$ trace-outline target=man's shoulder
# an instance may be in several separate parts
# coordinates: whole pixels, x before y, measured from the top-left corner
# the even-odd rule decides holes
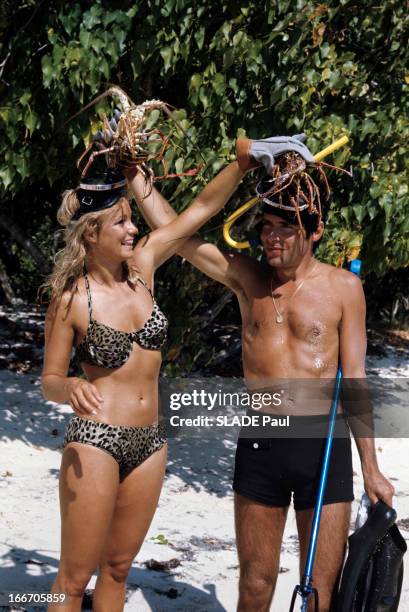
[[[339,283],[343,286],[350,287],[360,286],[361,282],[358,276],[348,270],[328,264],[320,264],[326,269],[332,280]]]
[[[321,264],[325,266],[328,282],[331,286],[333,293],[337,295],[343,304],[347,300],[357,299],[360,302],[363,298],[363,292],[362,283],[359,277],[355,274],[343,268],[336,267],[328,264]]]

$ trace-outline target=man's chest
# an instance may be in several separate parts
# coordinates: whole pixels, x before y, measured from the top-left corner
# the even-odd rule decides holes
[[[307,295],[299,296],[292,300],[287,298],[273,299],[272,295],[256,296],[241,306],[243,323],[243,336],[245,340],[258,340],[284,344],[293,341],[303,342],[313,346],[321,346],[333,341],[338,336],[342,315],[342,309],[336,298],[321,292],[310,290]]]

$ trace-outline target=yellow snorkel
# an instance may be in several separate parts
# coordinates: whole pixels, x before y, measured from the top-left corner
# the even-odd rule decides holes
[[[249,241],[237,241],[231,237],[230,232],[233,225],[237,220],[239,218],[260,201],[259,197],[255,196],[243,205],[228,217],[223,226],[223,236],[226,243],[233,248],[239,249],[250,248],[250,244]],[[314,156],[315,161],[319,162],[326,157],[343,146],[348,142],[348,137],[344,135],[340,138]]]

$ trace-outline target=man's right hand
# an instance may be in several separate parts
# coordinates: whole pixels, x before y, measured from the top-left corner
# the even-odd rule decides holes
[[[95,415],[102,407],[103,399],[96,386],[83,379],[74,377],[76,378],[69,378],[66,385],[69,395],[69,403],[75,412],[80,416],[88,416],[92,414]]]
[[[292,151],[303,157],[307,164],[314,164],[315,160],[313,155],[303,143],[306,137],[305,133],[292,136],[280,136],[257,140],[252,140],[244,138],[237,138],[236,145],[237,160],[241,169],[244,171],[263,165],[270,176],[275,162],[275,158],[288,151]]]

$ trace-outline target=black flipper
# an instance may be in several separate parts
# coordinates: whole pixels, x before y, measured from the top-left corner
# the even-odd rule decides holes
[[[371,584],[369,589],[365,608],[365,612],[396,612],[398,608],[403,576],[403,557],[407,548],[406,543],[395,523],[388,530],[386,534],[382,539],[373,557],[373,567]]]
[[[403,571],[403,556],[406,551],[406,544],[394,522],[397,516],[395,511],[380,500],[374,507],[364,525],[353,533],[348,539],[348,556],[343,570],[340,587],[337,599],[337,612],[396,612],[399,601]]]

